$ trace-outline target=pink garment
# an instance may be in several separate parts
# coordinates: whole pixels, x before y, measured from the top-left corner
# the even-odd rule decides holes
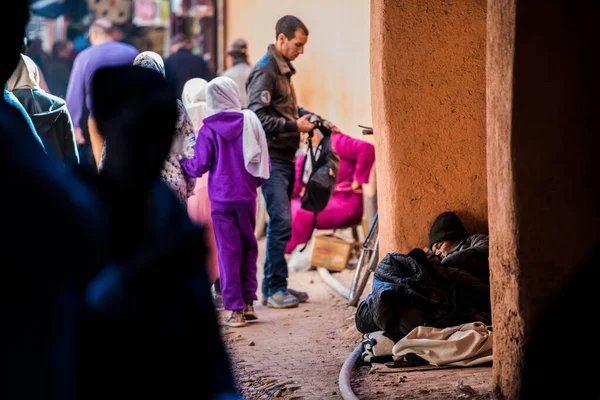
[[[334,193],[327,206],[317,217],[316,229],[334,229],[345,228],[360,223],[363,215],[363,193],[356,193],[351,190],[351,185],[354,180],[362,184],[368,183],[371,170],[375,160],[375,151],[373,145],[365,141],[353,138],[343,133],[332,134],[332,146],[340,157],[340,166]],[[302,181],[302,171],[305,155],[297,158],[295,183],[291,201],[292,215],[292,236],[286,247],[286,253],[290,253],[299,245],[304,244],[310,239],[314,214],[301,208],[301,190],[305,186]]]
[[[201,178],[197,178],[194,190],[194,195],[188,198],[187,207],[190,218],[197,224],[205,228],[207,251],[208,251],[207,260],[207,271],[209,282],[212,285],[219,276],[218,267],[218,255],[211,214],[211,210],[210,201],[208,195],[208,174],[204,174]]]

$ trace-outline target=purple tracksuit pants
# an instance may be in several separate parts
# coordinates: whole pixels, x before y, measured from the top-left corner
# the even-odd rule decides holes
[[[211,213],[218,254],[218,266],[223,305],[226,310],[235,311],[243,311],[246,306],[246,301],[257,300],[257,268],[258,246],[255,234],[256,216],[256,200],[240,202],[219,202],[211,201]]]

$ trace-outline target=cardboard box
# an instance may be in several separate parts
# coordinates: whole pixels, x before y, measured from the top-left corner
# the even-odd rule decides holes
[[[315,235],[313,238],[314,242],[310,261],[312,266],[319,267],[323,267],[331,271],[340,271],[346,268],[352,251],[353,243],[332,235]]]

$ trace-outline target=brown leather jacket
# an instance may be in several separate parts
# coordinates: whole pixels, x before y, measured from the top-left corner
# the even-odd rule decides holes
[[[247,80],[246,85],[248,108],[256,113],[262,123],[266,135],[271,158],[289,161],[294,161],[296,152],[299,147],[300,136],[297,127],[296,121],[300,116],[313,113],[298,106],[295,91],[291,79],[296,72],[292,64],[284,59],[275,49],[274,44],[268,46],[267,52],[253,67]]]

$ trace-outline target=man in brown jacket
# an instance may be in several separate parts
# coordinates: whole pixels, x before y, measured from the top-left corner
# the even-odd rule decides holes
[[[310,132],[315,126],[309,120],[312,113],[298,106],[295,92],[291,79],[296,72],[291,62],[304,52],[309,32],[304,23],[294,16],[286,15],[276,23],[276,43],[268,46],[267,53],[253,67],[246,83],[246,89],[249,109],[255,112],[261,121],[267,138],[272,167],[271,176],[261,187],[270,221],[267,230],[267,246],[262,287],[263,303],[272,308],[291,308],[308,299],[307,293],[292,290],[287,287],[288,268],[285,256],[285,247],[291,236],[292,231],[290,202],[295,176],[295,156],[300,144],[300,133]],[[336,132],[336,126],[327,120],[324,126]]]

